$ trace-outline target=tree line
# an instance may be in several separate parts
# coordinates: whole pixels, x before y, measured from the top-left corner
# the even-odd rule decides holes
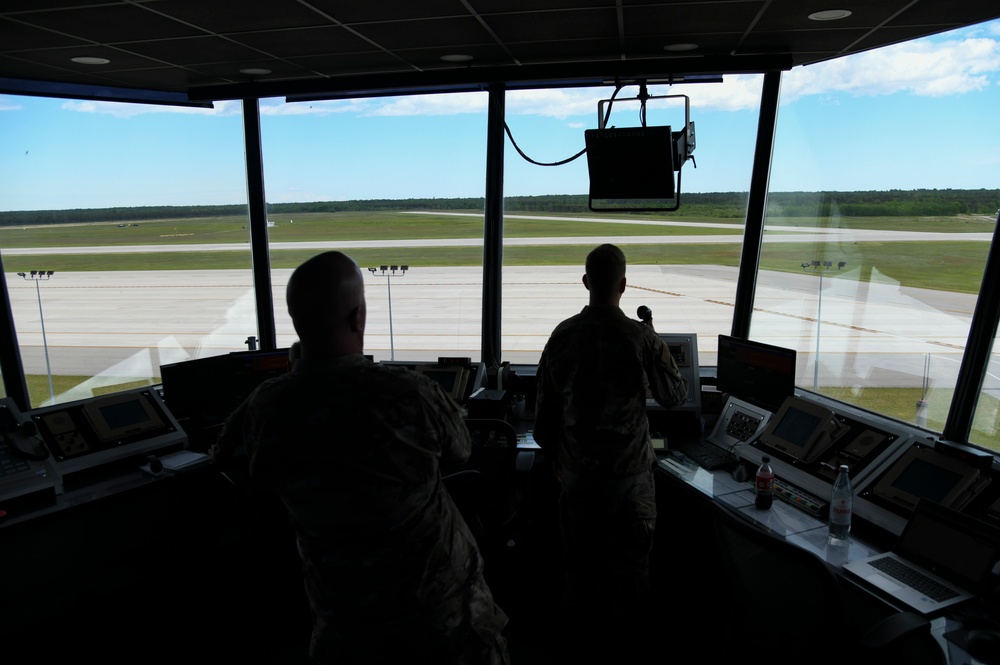
[[[777,192],[769,194],[767,215],[779,217],[906,217],[971,215],[996,215],[1000,205],[1000,189],[959,190],[954,188],[843,192]],[[110,208],[21,211],[0,211],[0,226],[100,222],[131,222],[164,219],[181,219],[247,215],[247,205],[230,205],[114,207]],[[324,213],[414,210],[484,210],[485,198],[462,198],[381,199],[268,204],[268,214]],[[747,192],[683,193],[678,216],[741,219],[745,214]],[[504,203],[505,210],[512,213],[525,212],[590,214],[587,195],[508,196]]]

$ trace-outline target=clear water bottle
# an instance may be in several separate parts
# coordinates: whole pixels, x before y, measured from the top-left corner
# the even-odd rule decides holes
[[[849,466],[841,465],[832,489],[829,511],[829,534],[832,539],[845,540],[849,537],[851,526],[853,497],[849,473]]]
[[[770,466],[770,458],[766,456],[762,458],[762,462],[756,473],[755,490],[756,492],[755,505],[758,509],[770,509],[773,499],[774,475],[773,471]]]

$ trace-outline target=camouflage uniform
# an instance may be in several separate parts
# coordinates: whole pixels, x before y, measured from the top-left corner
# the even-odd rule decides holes
[[[494,602],[483,576],[483,563],[476,542],[441,481],[441,468],[464,464],[472,449],[459,407],[434,382],[404,369],[378,365],[360,356],[347,356],[322,364],[300,359],[291,373],[264,383],[226,426],[242,432],[253,480],[279,493],[294,525],[314,620],[311,656],[325,663],[507,663],[506,639],[500,634],[508,618]]]
[[[570,610],[582,611],[586,599],[599,599],[595,581],[603,576],[611,602],[612,616],[626,621],[635,612],[648,587],[648,568],[656,511],[652,470],[655,460],[646,413],[646,391],[667,408],[685,400],[688,388],[665,344],[650,327],[629,318],[616,306],[590,306],[557,326],[546,345],[538,366],[534,438],[545,450],[556,455],[560,486],[560,517],[566,573],[565,602]]]

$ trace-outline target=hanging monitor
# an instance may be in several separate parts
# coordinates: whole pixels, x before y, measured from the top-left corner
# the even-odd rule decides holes
[[[673,139],[670,125],[649,127],[611,128],[586,130],[585,139],[590,180],[589,206],[592,211],[614,211],[675,210],[677,201],[674,175],[675,171]]]

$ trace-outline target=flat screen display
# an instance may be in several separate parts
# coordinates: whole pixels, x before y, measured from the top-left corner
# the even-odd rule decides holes
[[[822,420],[816,415],[800,409],[790,408],[785,412],[784,416],[774,429],[773,434],[802,450],[811,442],[813,436]]]
[[[925,498],[937,503],[942,503],[955,486],[962,480],[963,474],[922,459],[913,459],[891,484],[892,487],[914,496]]]
[[[147,422],[149,417],[146,410],[137,398],[116,404],[100,407],[99,411],[108,427],[112,429],[116,429],[125,428]]]
[[[773,413],[778,411],[786,398],[793,395],[795,386],[796,354],[794,350],[719,334],[717,370],[717,389]]]
[[[289,349],[283,348],[278,350],[235,352],[160,366],[165,403],[177,419],[197,419],[222,420],[246,399],[258,385],[268,379],[289,372]]]
[[[671,130],[670,126],[653,127],[614,128],[586,130],[585,135],[590,183],[590,195],[592,202],[601,201],[601,207],[627,201],[650,203],[664,203],[672,201],[675,196],[673,153]]]
[[[978,483],[980,472],[963,460],[943,454],[927,447],[914,446],[907,450],[876,484],[873,491],[876,495],[894,502],[899,505],[912,510],[922,498],[947,507],[957,507],[971,499],[984,485]]]
[[[457,401],[461,401],[465,396],[465,391],[469,369],[459,366],[421,365],[417,367],[417,371],[441,385],[444,391]]]
[[[153,406],[150,395],[142,393],[126,393],[96,399],[83,405],[82,410],[93,429],[94,433],[101,442],[106,443],[141,435],[148,435],[153,432],[163,430],[166,426],[163,420]]]

